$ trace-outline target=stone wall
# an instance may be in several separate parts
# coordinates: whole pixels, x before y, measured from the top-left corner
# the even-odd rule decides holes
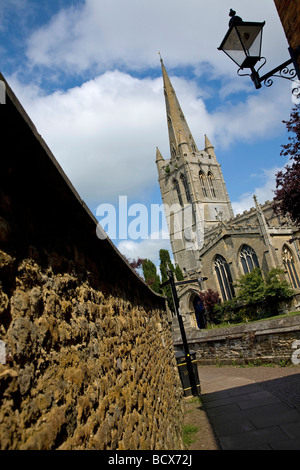
[[[276,363],[292,363],[292,355],[295,351],[295,343],[293,348],[293,342],[300,339],[300,315],[263,321],[209,330],[197,330],[191,331],[187,334],[190,350],[196,351],[196,357],[199,365],[216,364]],[[178,350],[182,348],[180,337],[175,338],[175,346]],[[298,345],[296,349],[300,349]]]
[[[0,165],[0,449],[96,449],[100,450],[119,449],[182,449],[182,388],[177,369],[171,333],[165,307],[165,299],[152,292],[122,257],[109,239],[101,240],[96,235],[97,222],[78,195],[8,85],[6,105],[0,106],[2,144]]]

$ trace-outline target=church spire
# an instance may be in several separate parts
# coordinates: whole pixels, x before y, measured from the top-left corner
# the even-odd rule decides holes
[[[173,87],[164,65],[162,58],[160,58],[162,69],[164,89],[166,108],[168,126],[171,157],[172,158],[180,154],[180,144],[184,142],[187,144],[190,152],[197,152],[198,150],[191,133]]]

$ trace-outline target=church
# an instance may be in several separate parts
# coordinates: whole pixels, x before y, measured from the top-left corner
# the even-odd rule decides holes
[[[186,280],[207,277],[200,285],[198,281],[177,288],[181,313],[187,326],[197,327],[194,308],[199,290],[205,291],[211,289],[218,292],[222,301],[231,300],[235,295],[234,282],[244,274],[251,272],[254,267],[259,267],[264,275],[273,267],[283,267],[286,278],[295,292],[300,294],[300,259],[299,228],[287,219],[275,214],[272,208],[272,200],[260,205],[254,195],[254,207],[235,216],[232,207],[220,165],[213,146],[208,137],[204,135],[204,150],[199,150],[192,135],[165,67],[163,60],[161,60],[170,150],[170,158],[164,159],[157,147],[156,160],[158,179],[166,217],[175,264],[179,265]]]

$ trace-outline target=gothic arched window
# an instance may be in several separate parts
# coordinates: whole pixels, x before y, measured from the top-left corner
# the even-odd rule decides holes
[[[205,176],[203,172],[204,171],[200,171],[199,174],[200,184],[203,196],[206,197],[207,197],[207,192],[205,184]]]
[[[259,268],[259,264],[257,256],[255,252],[251,247],[247,245],[243,245],[240,254],[240,258],[244,273],[244,274],[251,273],[252,271],[255,267]]]
[[[215,259],[214,265],[218,280],[222,296],[224,301],[232,299],[235,295],[232,283],[232,278],[229,266],[225,258],[218,254]]]
[[[173,181],[174,189],[176,190],[180,205],[183,206],[183,202],[180,190],[179,182],[175,179]]]
[[[296,288],[300,287],[299,277],[296,268],[294,261],[293,255],[290,249],[285,245],[284,244],[282,251],[282,258],[284,266],[287,272],[290,283],[293,288]]]
[[[188,204],[189,203],[191,203],[191,197],[190,192],[187,181],[185,175],[182,174],[180,178],[181,178],[185,191]]]
[[[214,184],[214,177],[212,173],[210,171],[207,176],[208,180],[208,182],[211,194],[213,198],[216,198],[216,192]]]

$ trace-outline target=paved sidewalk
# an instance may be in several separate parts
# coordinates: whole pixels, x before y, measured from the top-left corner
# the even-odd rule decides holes
[[[284,368],[260,367],[247,367],[243,368],[226,366],[222,367],[210,366],[199,366],[199,375],[202,394],[201,396],[206,412],[222,450],[300,450],[300,366]]]

